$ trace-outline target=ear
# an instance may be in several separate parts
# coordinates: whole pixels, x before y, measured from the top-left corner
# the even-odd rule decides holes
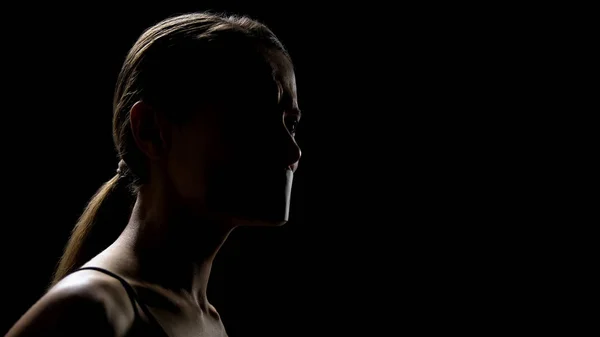
[[[169,146],[170,132],[169,125],[162,114],[154,109],[148,104],[142,101],[137,101],[132,107],[130,111],[130,123],[134,139],[139,149],[151,160],[156,160],[163,156]]]

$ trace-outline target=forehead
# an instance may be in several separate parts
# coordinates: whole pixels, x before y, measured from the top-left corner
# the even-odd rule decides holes
[[[224,85],[223,96],[216,102],[223,103],[225,109],[229,110],[230,114],[236,115],[245,111],[270,111],[279,113],[283,110],[287,112],[298,111],[296,83],[293,65],[286,55],[282,51],[263,50],[259,60],[255,58],[246,58],[227,69],[229,76],[223,77]]]
[[[297,92],[295,75],[292,63],[284,53],[280,51],[271,52],[268,57],[273,68],[273,76],[279,88],[279,100],[283,103],[284,100],[289,100],[287,103],[292,105],[297,109]]]

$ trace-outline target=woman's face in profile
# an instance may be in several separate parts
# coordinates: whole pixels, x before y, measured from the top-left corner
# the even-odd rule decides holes
[[[190,206],[200,211],[206,210],[227,216],[238,225],[281,225],[288,221],[293,175],[302,154],[294,138],[295,130],[300,119],[297,98],[295,76],[291,64],[282,53],[273,53],[270,57],[273,72],[262,70],[260,74],[244,76],[234,80],[240,84],[226,103],[227,108],[218,107],[200,113],[184,126],[174,126],[169,154],[169,172],[178,194]]]

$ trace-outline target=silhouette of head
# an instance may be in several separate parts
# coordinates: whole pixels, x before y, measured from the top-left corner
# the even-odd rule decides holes
[[[301,153],[293,135],[300,117],[297,101],[294,70],[290,57],[275,35],[264,25],[245,17],[228,17],[204,13],[193,13],[167,19],[146,30],[128,53],[118,80],[114,101],[113,137],[121,162],[121,173],[130,179],[133,190],[138,192],[146,185],[159,185],[173,203],[192,212],[210,212],[228,217],[237,224],[281,225],[288,220],[291,186]]]

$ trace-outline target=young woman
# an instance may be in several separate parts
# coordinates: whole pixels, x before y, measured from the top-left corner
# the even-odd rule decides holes
[[[12,327],[7,336],[225,336],[226,332],[216,310],[207,300],[206,289],[214,257],[232,229],[241,225],[283,225],[288,219],[292,181],[301,153],[294,137],[300,114],[297,102],[294,71],[290,57],[275,35],[264,25],[246,17],[228,17],[204,13],[192,13],[167,19],[146,30],[128,53],[118,79],[114,100],[113,135],[119,159],[117,174],[100,188],[77,223],[56,271],[52,288]]]

